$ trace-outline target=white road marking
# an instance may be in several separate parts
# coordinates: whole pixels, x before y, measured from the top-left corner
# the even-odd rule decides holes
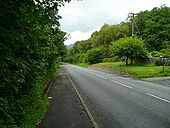
[[[95,75],[106,80],[107,78],[104,77],[100,75]]]
[[[166,99],[160,97],[149,93],[144,93],[147,95],[155,98],[166,102],[170,103],[170,101]],[[111,81],[113,82],[128,88],[133,89],[134,89],[134,88],[125,84],[112,80]],[[108,79],[100,75],[96,75],[96,74],[85,70],[79,69],[80,70],[86,72],[95,76],[97,76],[104,79]],[[136,91],[141,92],[140,90],[136,90]]]
[[[48,99],[52,99],[52,97],[48,97]]]
[[[100,75],[96,75],[95,73],[89,72],[89,71],[81,70],[81,71],[83,71],[88,73],[94,75],[104,79],[106,80],[108,79]],[[122,83],[119,83],[119,82],[113,80],[111,80],[113,82],[121,85],[125,87],[126,87],[131,89],[133,89],[133,87],[131,87]],[[80,70],[80,69],[79,69]]]
[[[128,88],[133,89],[133,87],[129,86],[119,82],[112,80],[111,81],[113,82],[121,85]]]
[[[166,99],[160,97],[149,93],[145,93],[145,94],[155,98],[161,100],[165,101],[166,102],[170,103],[170,101]]]
[[[67,71],[64,69],[64,71],[66,74],[73,87],[79,98],[84,108],[92,123],[94,128],[99,128],[99,127],[93,116],[89,110],[86,104],[80,94],[75,85],[71,79]]]
[[[95,74],[91,72],[87,72],[90,74],[95,75]]]

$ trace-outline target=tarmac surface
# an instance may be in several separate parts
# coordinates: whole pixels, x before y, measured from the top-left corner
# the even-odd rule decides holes
[[[153,83],[161,85],[170,87],[170,77],[156,77],[152,78],[144,78],[140,80],[142,80]]]
[[[53,80],[47,96],[49,97],[50,101],[47,112],[41,122],[37,128],[92,128],[93,126],[73,87],[66,74],[64,69],[68,72],[71,78],[76,85],[87,105],[101,128],[113,128],[113,126],[117,128],[123,128],[125,127],[130,128],[134,126],[137,128],[139,127],[144,128],[152,128],[150,127],[159,128],[169,128],[170,124],[170,120],[168,118],[170,113],[167,108],[169,108],[169,103],[162,101],[154,96],[159,96],[169,100],[169,96],[170,78],[152,78],[142,79],[142,81],[135,80],[128,78],[123,77],[98,71],[71,65],[62,66],[57,78]],[[166,93],[162,95],[162,91]],[[158,86],[162,85],[166,87]],[[132,93],[132,87],[134,90]],[[149,91],[149,93],[145,92]]]
[[[103,72],[81,67],[69,64],[64,65],[64,66],[70,77],[73,82],[83,98],[99,127],[100,128],[170,128],[170,110],[169,112],[170,104],[170,88],[166,86],[161,86],[161,85],[148,82],[131,78],[121,76],[113,74]]]
[[[92,128],[92,124],[83,107],[69,80],[68,79],[62,67],[61,68],[59,74],[58,72],[59,77],[55,78],[52,82],[51,88],[50,88],[47,96],[48,96],[50,100],[50,105],[49,103],[48,109],[44,117],[41,122],[37,128]]]

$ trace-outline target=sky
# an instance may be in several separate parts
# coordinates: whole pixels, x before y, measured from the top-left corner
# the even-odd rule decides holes
[[[110,25],[122,23],[120,22],[125,21],[129,13],[134,12],[132,13],[137,13],[141,11],[150,10],[155,7],[159,7],[165,4],[166,6],[170,7],[170,0],[84,0],[80,1],[76,0],[73,0],[69,3],[65,3],[65,6],[59,8],[59,15],[63,17],[62,18],[61,20],[60,18],[61,30],[66,32],[70,34],[70,38],[66,41],[65,40],[65,45],[73,44],[77,41],[84,40],[88,39],[94,31],[99,31],[100,29],[105,23]]]

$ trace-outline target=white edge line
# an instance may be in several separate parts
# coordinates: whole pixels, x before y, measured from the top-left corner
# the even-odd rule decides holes
[[[147,95],[151,96],[151,97],[154,97],[154,98],[170,103],[170,101],[166,99],[160,97],[149,93],[145,93]],[[78,96],[80,96],[79,98],[80,98],[80,101],[82,99],[82,101],[81,102],[82,102],[82,104],[85,104],[85,106],[83,105],[85,107],[86,105],[85,103],[83,103],[84,102],[79,93],[75,87],[74,83],[72,82],[72,80],[70,79],[69,75],[66,73],[69,79],[69,78],[77,94],[78,94]],[[121,85],[125,87],[126,87],[131,89],[135,89],[132,87],[122,83],[119,83],[119,82],[113,80],[111,80],[113,82]],[[104,76],[96,75],[97,76],[104,79],[108,79],[102,76]],[[92,73],[87,71],[84,71],[89,73],[93,75],[95,75],[95,74]],[[90,119],[95,121],[94,118],[93,119],[90,118]],[[87,112],[87,114],[89,115],[89,117],[91,116],[88,114],[88,112]],[[98,127],[95,127],[95,128],[98,128]],[[89,110],[88,111],[90,112]],[[93,125],[95,125],[93,124]],[[140,90],[139,90],[140,91]],[[83,102],[82,101],[83,101]],[[86,108],[85,108],[86,109]],[[87,108],[88,109],[88,108]],[[91,113],[90,113],[91,114]],[[91,115],[92,116],[92,115]],[[93,121],[92,121],[93,122]],[[97,123],[96,123],[97,124]]]
[[[70,81],[72,85],[80,100],[84,108],[92,123],[94,127],[95,128],[99,128],[98,124],[97,123],[89,110],[83,99],[77,89],[75,85],[71,79],[68,73],[67,74],[67,70],[66,72],[64,68],[64,71],[69,79],[69,81]]]
[[[149,93],[145,93],[145,94],[155,98],[161,100],[165,101],[166,102],[170,103],[170,101],[166,99],[160,97]]]

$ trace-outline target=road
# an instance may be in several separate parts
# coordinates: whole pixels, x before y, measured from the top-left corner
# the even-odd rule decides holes
[[[100,128],[170,128],[170,88],[168,87],[142,81],[130,78],[118,76],[116,75],[94,70],[73,65],[67,64],[69,65],[64,65],[65,69],[71,78],[73,82],[83,98],[94,118],[98,124]]]

